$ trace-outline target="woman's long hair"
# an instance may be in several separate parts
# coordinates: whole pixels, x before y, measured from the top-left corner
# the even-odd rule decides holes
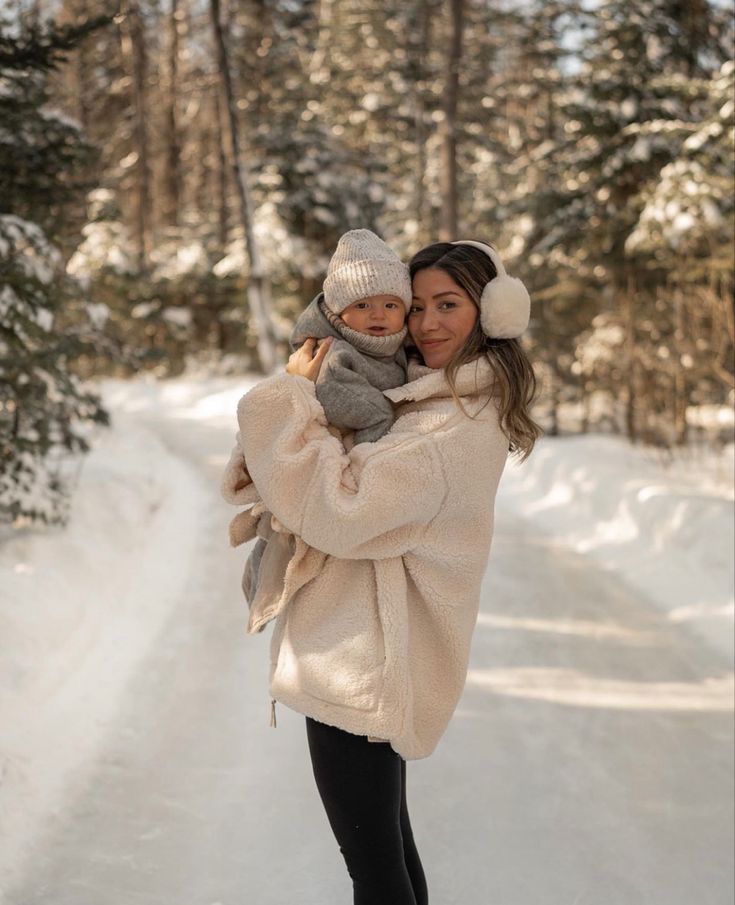
[[[479,317],[465,343],[443,368],[453,397],[463,412],[467,414],[456,390],[456,372],[464,364],[485,355],[497,379],[493,396],[497,399],[501,427],[509,440],[509,450],[523,461],[529,456],[543,429],[530,417],[529,410],[536,394],[537,382],[532,365],[518,339],[489,338],[483,333]],[[495,266],[487,254],[472,246],[439,242],[426,247],[415,254],[409,263],[411,279],[422,269],[431,268],[441,269],[468,294],[479,310],[481,294],[485,285],[497,275]]]

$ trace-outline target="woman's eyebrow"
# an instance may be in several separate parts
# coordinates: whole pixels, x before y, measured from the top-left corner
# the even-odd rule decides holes
[[[435,294],[431,296],[432,300],[439,298],[446,295],[453,295],[459,298],[463,297],[458,293],[451,290],[446,290]],[[419,300],[422,298],[418,296],[412,296],[412,300]]]

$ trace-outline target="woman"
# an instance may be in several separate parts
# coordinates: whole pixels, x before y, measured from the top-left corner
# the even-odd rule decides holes
[[[266,379],[243,397],[237,408],[242,437],[225,474],[225,496],[233,502],[246,502],[250,476],[269,511],[305,545],[290,564],[271,642],[271,697],[305,715],[310,753],[319,793],[353,881],[355,903],[362,905],[425,905],[428,901],[425,877],[413,840],[406,802],[406,761],[431,755],[446,728],[463,689],[483,578],[491,545],[495,493],[509,450],[525,459],[541,431],[527,413],[536,388],[533,370],[517,339],[527,326],[530,300],[523,284],[507,276],[497,251],[481,243],[466,241],[428,245],[410,261],[413,298],[407,324],[414,354],[405,386],[384,392],[397,407],[393,429],[376,443],[358,444],[349,453],[329,431],[313,388],[326,348],[309,341],[291,356],[285,374]],[[318,572],[295,578],[307,547],[322,552]]]

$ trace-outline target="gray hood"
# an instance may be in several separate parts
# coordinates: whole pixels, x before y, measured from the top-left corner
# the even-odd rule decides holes
[[[320,339],[328,337],[342,338],[329,322],[318,304],[323,297],[323,292],[320,292],[297,318],[290,337],[290,344],[293,351],[297,350],[310,336]]]

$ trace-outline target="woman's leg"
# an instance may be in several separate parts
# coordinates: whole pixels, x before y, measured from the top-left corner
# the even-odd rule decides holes
[[[353,882],[354,905],[427,905],[426,885],[411,831],[405,801],[405,762],[387,743],[370,743],[366,737],[353,734],[306,717],[307,735],[315,780],[331,826]],[[415,877],[420,887],[415,892],[412,882]],[[408,843],[408,861],[403,847]],[[404,841],[403,828],[408,835]]]
[[[404,854],[404,860],[410,877],[417,905],[428,905],[428,890],[424,872],[414,840],[409,817],[407,803],[406,776],[406,761],[400,757],[401,767],[401,798],[400,821]]]

